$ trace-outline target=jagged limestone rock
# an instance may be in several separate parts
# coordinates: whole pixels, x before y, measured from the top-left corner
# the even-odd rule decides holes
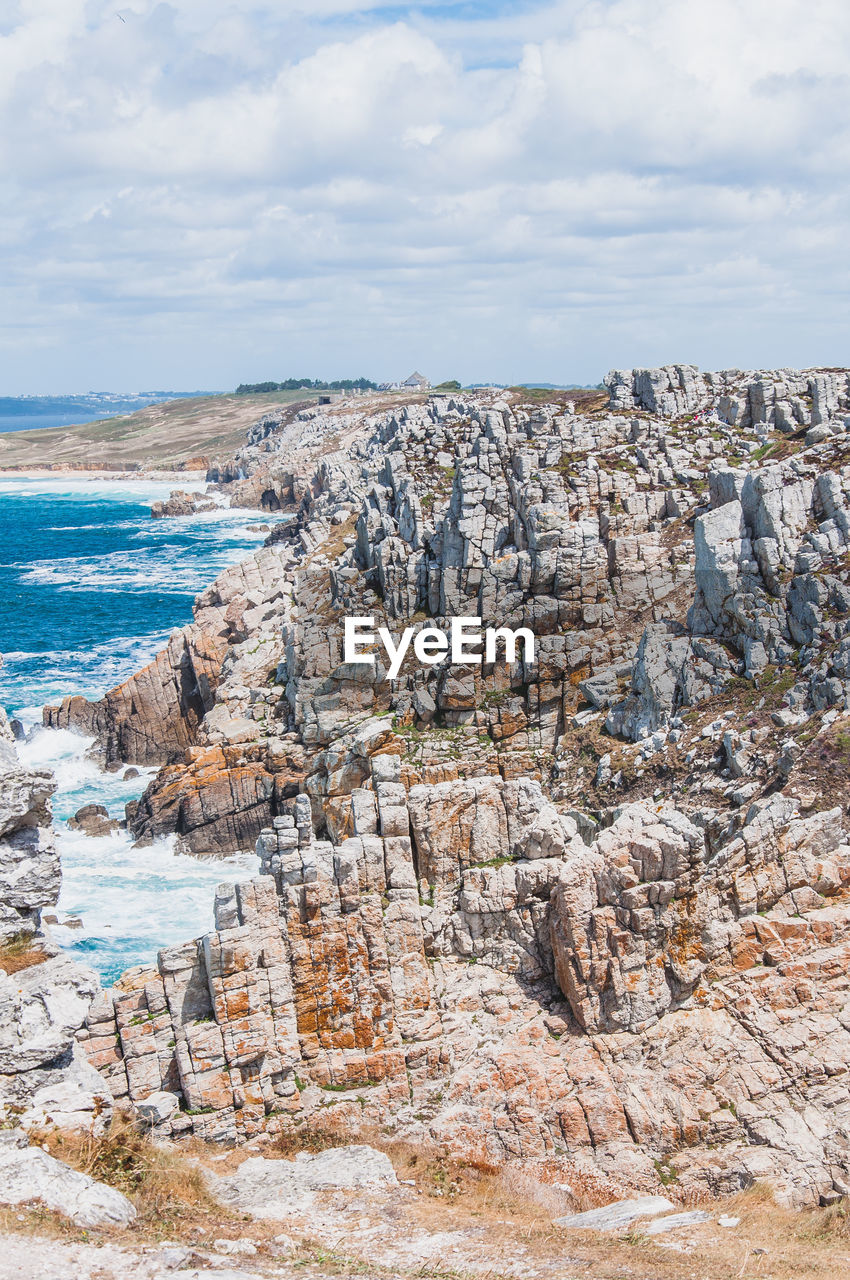
[[[100,984],[95,973],[61,956],[41,929],[41,913],[58,900],[62,873],[51,824],[50,798],[56,787],[51,773],[24,769],[19,762],[3,715],[0,721],[0,975],[0,1114],[7,1125],[41,1130],[53,1125],[70,1129],[100,1129],[106,1124],[111,1113],[111,1094],[77,1043],[77,1036]]]
[[[97,729],[108,751],[164,752],[168,761],[130,818],[137,836],[173,831],[197,853],[258,846],[261,878],[217,896],[215,931],[128,975],[91,1011],[85,1043],[121,1100],[179,1093],[184,1108],[155,1123],[155,1131],[243,1141],[319,1113],[330,1089],[341,1111],[444,1142],[462,1157],[490,1163],[555,1155],[619,1170],[643,1191],[657,1187],[654,1159],[670,1158],[686,1191],[736,1190],[767,1177],[783,1199],[803,1205],[836,1195],[846,1179],[848,906],[850,867],[840,800],[848,695],[850,500],[847,375],[808,370],[700,372],[683,365],[610,374],[609,394],[524,404],[521,393],[458,394],[409,405],[349,404],[294,413],[261,427],[235,460],[215,470],[223,493],[285,514],[263,551],[221,577],[198,601],[196,617],[149,670],[96,706],[68,704],[52,719]],[[392,682],[381,652],[371,667],[343,661],[341,618],[367,615],[392,632],[439,627],[458,614],[535,633],[536,660],[421,664],[408,657]]]

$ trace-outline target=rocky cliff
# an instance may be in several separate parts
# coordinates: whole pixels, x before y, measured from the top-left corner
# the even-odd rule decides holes
[[[3,1128],[44,1129],[53,1124],[66,1128],[99,1128],[108,1120],[112,1105],[110,1093],[76,1040],[100,983],[94,973],[63,957],[41,929],[41,910],[57,902],[62,874],[51,828],[50,799],[55,787],[51,774],[22,768],[4,713],[0,712],[0,1124]]]
[[[847,964],[850,864],[846,834],[850,675],[850,384],[846,370],[702,373],[690,366],[612,372],[606,393],[538,403],[491,391],[388,408],[361,402],[260,423],[239,456],[211,472],[222,491],[283,515],[267,546],[200,596],[194,621],[149,668],[96,706],[73,699],[47,719],[96,731],[112,758],[167,762],[130,817],[139,837],[172,830],[197,853],[259,844],[264,875],[218,900],[215,933],[160,955],[156,968],[131,973],[90,1014],[88,1048],[118,1097],[154,1101],[163,1131],[241,1138],[290,1125],[327,1107],[433,1135],[467,1157],[494,1165],[514,1156],[583,1161],[648,1187],[669,1176],[685,1187],[727,1190],[766,1176],[794,1203],[829,1202],[849,1190]],[[395,634],[479,616],[485,626],[529,627],[538,639],[536,661],[419,664],[409,656],[392,682],[379,649],[374,667],[343,663],[342,618],[368,615]]]

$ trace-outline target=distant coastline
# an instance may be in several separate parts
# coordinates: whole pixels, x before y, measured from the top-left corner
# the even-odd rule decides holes
[[[38,466],[0,466],[0,481],[35,481],[60,480],[72,476],[79,480],[102,480],[136,482],[144,481],[180,484],[182,486],[199,484],[205,481],[206,469],[193,466],[160,467],[155,465],[145,467],[140,464],[79,463],[69,462]]]
[[[51,407],[48,397],[23,397],[19,401],[0,397],[0,472],[17,474],[21,472],[94,471],[141,474],[151,471],[170,470],[205,472],[212,459],[230,456],[245,443],[245,433],[258,419],[271,412],[291,412],[318,399],[294,393],[246,395],[191,395],[184,393],[166,399],[158,398],[132,411],[121,409],[118,397],[102,393],[97,408],[83,402],[92,397],[79,397],[76,407],[66,402],[72,398],[55,398]],[[52,414],[60,414],[63,420],[59,425],[48,425],[43,419]],[[19,414],[16,405],[26,406]],[[30,419],[21,425],[21,416]]]
[[[8,396],[0,396],[0,433],[80,426],[96,420],[106,420],[123,415],[131,414],[157,404],[209,396],[214,392],[190,392],[150,391],[146,392],[93,392],[85,394]]]
[[[211,391],[178,392],[174,391],[90,392],[82,394],[0,395],[0,419],[8,416],[35,417],[52,414],[67,415],[88,414],[88,421],[94,416],[100,417],[135,411],[153,404],[172,400],[196,398],[219,394]]]

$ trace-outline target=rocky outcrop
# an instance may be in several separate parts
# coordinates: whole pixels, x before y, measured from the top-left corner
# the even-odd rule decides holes
[[[95,974],[58,954],[58,949],[41,930],[41,910],[57,902],[62,874],[50,824],[50,798],[56,786],[51,774],[23,768],[17,757],[4,715],[0,713],[0,1020],[0,1117],[5,1128],[41,1129],[52,1123],[67,1128],[89,1128],[105,1124],[111,1110],[111,1096],[77,1044],[77,1035],[100,984]]]
[[[844,683],[841,662],[830,661],[830,652],[843,640],[850,603],[845,564],[850,540],[850,469],[844,464],[832,472],[822,469],[832,450],[820,449],[752,473],[718,472],[712,490],[712,508],[697,520],[695,530],[697,592],[689,621],[693,630],[725,637],[743,653],[749,674],[759,674],[770,663],[787,665],[797,650],[807,673],[813,696],[829,706],[844,702],[850,690]]]
[[[96,737],[108,764],[125,761],[141,764],[158,764],[179,755],[195,741],[198,726],[212,703],[212,692],[218,680],[225,646],[218,632],[201,625],[176,633],[152,663],[95,704],[79,696],[66,697],[58,707],[44,707],[44,724],[49,727],[73,730]]]
[[[267,743],[249,742],[190,749],[183,761],[163,769],[138,803],[127,807],[130,826],[137,838],[176,833],[184,847],[196,853],[229,854],[238,849],[252,849],[259,833],[283,808],[284,801],[297,793],[305,776],[304,751],[296,744],[276,743],[272,750]],[[246,722],[246,730],[253,733],[255,722]]]
[[[661,368],[613,371],[607,375],[604,381],[609,390],[612,407],[621,410],[643,410],[651,414],[675,418],[697,411],[705,406],[709,399],[709,382],[694,365],[675,365]]]
[[[555,1158],[620,1175],[641,1191],[658,1191],[660,1165],[687,1191],[732,1191],[764,1177],[792,1204],[828,1203],[850,1190],[847,989],[850,852],[846,839],[846,764],[850,725],[850,402],[846,372],[700,372],[689,365],[609,374],[609,403],[563,397],[545,406],[503,392],[445,396],[385,410],[364,404],[307,410],[262,424],[238,457],[209,476],[225,495],[286,514],[262,552],[222,576],[198,601],[195,620],[148,671],[153,703],[137,678],[99,704],[66,706],[51,717],[96,731],[113,757],[168,759],[128,820],[140,839],[168,830],[198,853],[258,846],[261,877],[218,896],[214,933],[161,953],[155,966],[130,972],[92,1008],[83,1040],[119,1100],[141,1108],[158,1133],[243,1140],[289,1128],[326,1110],[442,1142],[466,1160],[494,1166],[515,1158]],[[416,638],[393,681],[380,648],[371,666],[343,661],[343,617],[369,617],[392,635],[446,629],[458,615],[534,632],[537,653],[414,661]]]
[[[770,427],[787,434],[805,432],[809,443],[817,443],[833,434],[837,423],[840,430],[850,409],[850,381],[846,370],[787,370],[747,373],[735,369],[703,374],[693,365],[674,365],[661,368],[612,371],[604,380],[609,392],[612,407],[622,411],[637,410],[672,419],[713,410],[716,420],[743,430],[750,428],[766,436]]]
[[[563,414],[442,399],[395,414],[330,418],[313,409],[299,415],[304,458],[312,452],[313,477],[302,485],[298,518],[283,524],[271,545],[235,571],[227,571],[198,602],[195,620],[147,670],[94,706],[75,699],[45,713],[49,723],[96,733],[111,760],[168,761],[175,767],[141,804],[140,832],[179,830],[196,850],[226,847],[236,833],[223,783],[209,773],[203,789],[207,833],[187,817],[158,826],[159,791],[169,789],[181,770],[190,797],[199,773],[191,748],[246,745],[246,767],[258,820],[278,812],[260,756],[294,729],[307,752],[308,788],[332,802],[340,738],[363,717],[395,709],[401,717],[493,741],[500,749],[487,766],[510,778],[534,768],[529,751],[554,752],[580,700],[577,685],[592,667],[626,664],[645,622],[648,597],[659,610],[688,574],[688,549],[666,548],[647,526],[667,511],[667,496],[649,502],[615,451],[630,447],[632,427],[609,415],[595,431],[569,407]],[[518,661],[509,669],[414,672],[409,668],[388,688],[383,668],[350,670],[342,663],[340,614],[377,611],[377,621],[398,627],[429,615],[438,623],[457,612],[534,628],[540,639],[538,663],[527,669]],[[274,433],[254,446],[263,482],[291,488],[293,471],[275,472]],[[598,437],[611,452],[610,471],[572,469],[572,456],[584,457]],[[635,615],[633,640],[610,627],[620,600],[626,616]],[[618,516],[609,507],[631,501],[627,536],[615,537]],[[346,449],[326,450],[331,426]],[[235,499],[243,480],[232,478]]]
[[[50,826],[50,799],[56,787],[50,773],[25,769],[20,764],[14,746],[14,737],[4,713],[0,709],[0,943],[35,933],[39,926],[41,909],[57,902],[61,878],[60,866]]]
[[[281,550],[265,549],[223,573],[195,602],[195,623],[173,634],[168,645],[151,664],[95,704],[80,697],[65,698],[60,706],[44,708],[45,726],[72,729],[97,737],[108,763],[156,764],[179,757],[198,741],[199,725],[216,706],[216,690],[222,678],[222,668],[232,646],[243,642],[251,633],[252,675],[257,667],[267,676],[266,662],[273,664],[276,651],[271,650],[272,625],[263,630],[264,621],[274,619],[286,588]],[[238,740],[236,728],[225,723],[220,740]],[[215,741],[214,720],[207,725],[211,741]]]
[[[91,1012],[85,1046],[121,1100],[171,1093],[156,1131],[233,1140],[278,1131],[325,1106],[330,1095],[355,1099],[356,1116],[439,1138],[460,1156],[497,1164],[511,1158],[557,1152],[630,1172],[639,1184],[652,1185],[654,1161],[664,1159],[688,1186],[735,1188],[767,1176],[789,1202],[813,1203],[850,1177],[843,1134],[850,1108],[847,1086],[846,963],[850,955],[850,853],[840,809],[802,819],[781,795],[753,808],[743,826],[718,838],[672,807],[628,806],[586,844],[576,818],[558,814],[532,780],[404,787],[399,756],[377,753],[366,785],[351,792],[351,835],[337,843],[315,839],[310,801],[301,795],[259,840],[263,876],[218,894],[215,933],[160,954],[156,969],[131,971]],[[801,976],[808,964],[819,972],[817,1002]]]
[[[550,922],[551,938],[557,980],[582,1028],[588,1032],[626,1030],[638,1033],[692,996],[706,968],[707,956],[702,934],[719,904],[698,901],[700,896],[712,893],[703,881],[705,842],[702,832],[675,810],[658,814],[638,807],[626,810],[608,830],[602,832],[589,853],[571,863],[555,885]]]
[[[151,515],[154,519],[185,516],[212,511],[216,509],[216,503],[205,497],[203,493],[180,490],[173,490],[168,499],[156,501],[151,506]]]
[[[642,635],[631,670],[631,691],[626,699],[612,707],[606,720],[607,732],[637,741],[658,730],[668,728],[681,708],[691,706],[721,692],[731,676],[740,672],[741,666],[720,644],[705,637],[691,637],[680,627],[662,623],[649,625]],[[585,682],[583,688],[593,689],[591,682]]]
[[[99,804],[88,804],[79,809],[72,818],[68,819],[67,826],[73,830],[79,830],[94,838],[111,834],[118,830],[120,826],[118,820],[110,818],[106,807]]]

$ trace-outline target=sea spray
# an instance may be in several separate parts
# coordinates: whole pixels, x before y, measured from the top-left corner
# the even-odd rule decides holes
[[[141,768],[135,777],[124,778],[125,771],[103,772],[89,753],[93,740],[68,731],[36,729],[19,746],[20,759],[27,767],[52,769],[58,785],[53,804],[57,843],[62,860],[63,880],[57,914],[60,924],[51,930],[62,947],[97,970],[104,982],[110,983],[129,966],[153,961],[157,949],[201,934],[213,926],[212,907],[215,887],[222,882],[247,878],[256,873],[258,862],[252,853],[226,859],[201,859],[176,853],[176,837],[166,837],[137,848],[129,831],[119,830],[108,836],[93,837],[68,827],[67,819],[86,803],[104,804],[111,817],[122,818],[127,800],[136,799],[155,771]]]

